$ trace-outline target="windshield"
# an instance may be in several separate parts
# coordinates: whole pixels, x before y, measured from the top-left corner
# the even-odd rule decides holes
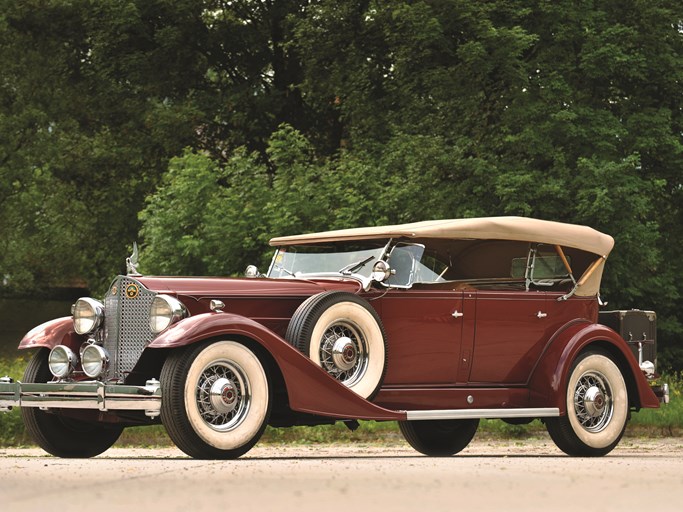
[[[392,274],[383,284],[387,286],[407,288],[416,283],[432,283],[445,281],[442,276],[449,266],[435,258],[433,251],[425,250],[425,245],[399,242],[388,250],[388,240],[375,240],[364,242],[339,242],[327,244],[288,246],[277,249],[266,277],[275,278],[297,277],[315,275],[353,275],[369,278],[375,263],[380,259],[387,261],[392,269]]]
[[[309,274],[340,273],[361,275],[369,278],[374,263],[382,256],[386,241],[380,245],[362,246],[355,244],[332,244],[305,246],[292,246],[282,247],[277,249],[266,277],[288,277]]]

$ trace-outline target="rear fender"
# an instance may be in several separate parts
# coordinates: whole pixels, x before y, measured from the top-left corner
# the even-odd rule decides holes
[[[558,407],[561,414],[566,414],[565,392],[572,362],[584,350],[590,348],[598,348],[609,353],[621,369],[628,388],[630,406],[637,408],[659,408],[659,401],[650,387],[628,345],[619,334],[604,325],[580,323],[569,326],[555,336],[543,354],[529,381],[531,407]]]
[[[57,345],[66,345],[76,353],[86,337],[78,334],[74,331],[72,317],[62,317],[39,325],[28,332],[22,339],[18,347],[19,350],[38,348],[46,348],[51,349]]]
[[[405,411],[393,411],[379,407],[365,400],[331,377],[327,373],[275,333],[258,323],[248,318],[228,313],[206,313],[190,317],[181,321],[162,333],[149,344],[148,349],[174,349],[209,339],[224,338],[247,338],[261,345],[273,358],[281,371],[287,390],[290,408],[295,411],[344,419],[406,420]]]

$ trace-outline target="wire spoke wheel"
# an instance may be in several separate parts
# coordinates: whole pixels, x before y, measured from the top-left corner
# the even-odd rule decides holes
[[[611,387],[605,376],[598,372],[594,371],[590,371],[581,376],[578,380],[574,394],[574,408],[577,419],[583,428],[589,432],[601,432],[609,423],[613,415],[614,410]]]
[[[169,436],[179,448],[192,457],[208,459],[232,459],[246,453],[260,438],[268,422],[271,408],[270,380],[257,354],[245,345],[234,341],[219,341],[189,347],[171,354],[163,366],[161,374],[162,399],[161,418]]]
[[[348,387],[355,385],[364,375],[368,365],[368,351],[367,342],[360,328],[350,321],[341,321],[333,323],[325,329],[320,344],[319,354],[321,365],[328,373]]]
[[[229,431],[238,426],[248,413],[251,399],[251,394],[248,379],[243,369],[234,363],[222,361],[205,368],[201,374],[196,387],[196,399],[200,415],[208,425],[218,431]]]
[[[546,418],[545,423],[551,438],[562,451],[573,456],[603,456],[615,448],[624,433],[628,417],[629,404],[626,384],[620,369],[606,352],[589,350],[580,354],[572,364],[568,377],[566,391],[566,415],[555,418]]]
[[[347,292],[331,291],[312,296],[301,304],[292,317],[285,338],[295,347],[323,369],[332,377],[362,397],[369,400],[378,392],[386,371],[387,358],[386,337],[380,318],[368,302],[354,294]]]

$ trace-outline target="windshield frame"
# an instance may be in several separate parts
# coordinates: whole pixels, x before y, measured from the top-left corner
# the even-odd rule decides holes
[[[346,243],[324,244],[302,244],[294,246],[285,246],[277,247],[265,276],[269,278],[305,278],[317,276],[330,277],[352,277],[369,279],[372,272],[372,267],[376,261],[385,259],[392,241],[391,239],[382,245],[375,243],[358,243],[350,244]],[[310,256],[318,255],[325,260],[319,269],[301,270],[291,265],[295,262],[290,262],[289,266],[282,261],[290,254],[303,256],[311,262],[318,258]],[[338,261],[334,264],[328,263],[336,256]],[[273,275],[279,268],[278,275]],[[323,251],[326,247],[330,251]]]
[[[359,281],[365,290],[369,289],[373,282],[380,282],[384,288],[410,289],[414,284],[422,281],[418,280],[418,267],[425,253],[425,245],[402,240],[398,241],[394,239],[382,240],[375,240],[364,241],[326,243],[289,245],[276,247],[265,277],[275,279],[298,279],[329,278],[338,279],[349,278]],[[397,269],[392,270],[392,275],[385,281],[377,277],[373,271],[374,265],[380,261],[387,262],[391,267],[391,257],[397,249],[418,248],[406,282],[396,282],[395,274]],[[314,268],[309,271],[298,269],[292,260],[288,264],[284,261],[290,254],[297,255],[317,255],[328,260],[337,256],[337,262],[331,265],[326,260],[319,270]],[[433,282],[438,282],[443,279],[437,274]],[[314,261],[315,257],[308,260]]]

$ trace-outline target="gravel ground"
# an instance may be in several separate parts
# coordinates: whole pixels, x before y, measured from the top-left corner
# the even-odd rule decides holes
[[[625,439],[609,456],[597,459],[565,457],[549,440],[501,441],[475,440],[463,453],[450,458],[427,458],[403,446],[356,445],[258,446],[236,461],[205,461],[189,459],[176,449],[114,448],[94,459],[72,460],[52,458],[37,449],[0,449],[0,508],[3,512],[42,511],[55,508],[77,511],[113,511],[159,509],[173,511],[234,510],[282,511],[379,510],[453,510],[472,508],[476,510],[572,510],[629,511],[633,510],[680,511],[683,503],[683,438],[649,440]]]

